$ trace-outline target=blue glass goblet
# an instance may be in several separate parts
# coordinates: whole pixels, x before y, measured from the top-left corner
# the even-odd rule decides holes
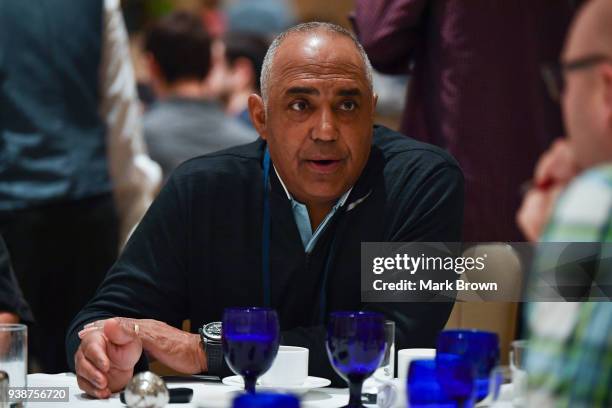
[[[471,363],[474,367],[476,380],[476,397],[477,401],[481,401],[487,396],[489,389],[489,379],[492,369],[498,365],[500,352],[499,349],[499,342],[497,334],[490,332],[474,330],[448,330],[440,333],[437,343],[437,353],[444,354],[453,354],[461,356]]]
[[[473,365],[461,355],[438,353],[435,358],[436,370],[436,376],[444,394],[451,400],[455,402],[457,407],[462,408],[468,408],[474,406],[476,394],[475,377],[475,371]]]
[[[362,407],[361,398],[362,387],[364,380],[371,376],[378,367],[383,358],[386,344],[385,333],[385,319],[383,315],[371,312],[332,312],[328,324],[326,347],[332,365],[337,373],[348,382],[350,395],[348,406],[349,408]]]
[[[256,394],[244,394],[237,397],[233,400],[232,408],[299,408],[300,404],[299,399],[295,396],[288,394],[262,393],[258,393]]]
[[[432,359],[417,359],[410,362],[408,373],[406,390],[407,390],[409,405],[412,408],[438,407],[436,408],[456,408],[456,404],[448,396],[443,390],[442,386],[438,380],[438,375],[436,367],[436,361]]]
[[[222,329],[222,345],[225,359],[231,370],[244,378],[245,390],[249,393],[255,393],[256,379],[270,368],[277,354],[280,340],[280,332],[277,314],[273,309],[251,307],[249,308],[233,308],[225,309],[223,316]]]

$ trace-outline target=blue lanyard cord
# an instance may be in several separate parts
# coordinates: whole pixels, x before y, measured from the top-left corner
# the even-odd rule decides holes
[[[270,159],[268,148],[266,147],[263,164],[263,215],[262,238],[262,262],[263,288],[264,306],[271,307],[271,297],[270,266],[270,215],[269,190],[269,181]]]
[[[262,269],[263,291],[264,305],[272,308],[271,295],[270,261],[271,223],[269,192],[270,188],[270,167],[271,161],[268,148],[266,146],[263,162],[263,214],[262,237]],[[336,249],[337,234],[334,234],[331,243],[329,252],[326,256],[321,284],[319,302],[319,323],[324,324],[327,300],[327,295],[326,290],[328,273],[332,266]]]

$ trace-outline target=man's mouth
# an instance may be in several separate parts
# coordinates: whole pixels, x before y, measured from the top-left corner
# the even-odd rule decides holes
[[[322,159],[318,160],[307,160],[306,162],[310,169],[318,173],[329,174],[335,172],[341,165],[343,161],[338,159]]]

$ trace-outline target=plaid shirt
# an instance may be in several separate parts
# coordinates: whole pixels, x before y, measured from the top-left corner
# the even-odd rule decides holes
[[[566,303],[541,303],[531,303],[528,312],[528,318],[531,335],[530,351],[527,362],[530,388],[530,406],[544,407],[548,406],[563,407],[612,407],[612,302]],[[591,170],[578,177],[561,196],[542,238],[541,242],[612,242],[612,165],[605,165]],[[539,254],[536,260],[536,267],[542,260],[543,254]],[[605,271],[608,277],[611,271]]]

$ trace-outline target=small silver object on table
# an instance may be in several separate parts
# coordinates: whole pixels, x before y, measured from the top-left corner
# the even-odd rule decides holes
[[[124,394],[126,405],[130,408],[161,408],[166,406],[169,401],[169,395],[168,390],[163,380],[158,376],[151,372],[147,371],[138,374],[133,377],[125,388]]]

